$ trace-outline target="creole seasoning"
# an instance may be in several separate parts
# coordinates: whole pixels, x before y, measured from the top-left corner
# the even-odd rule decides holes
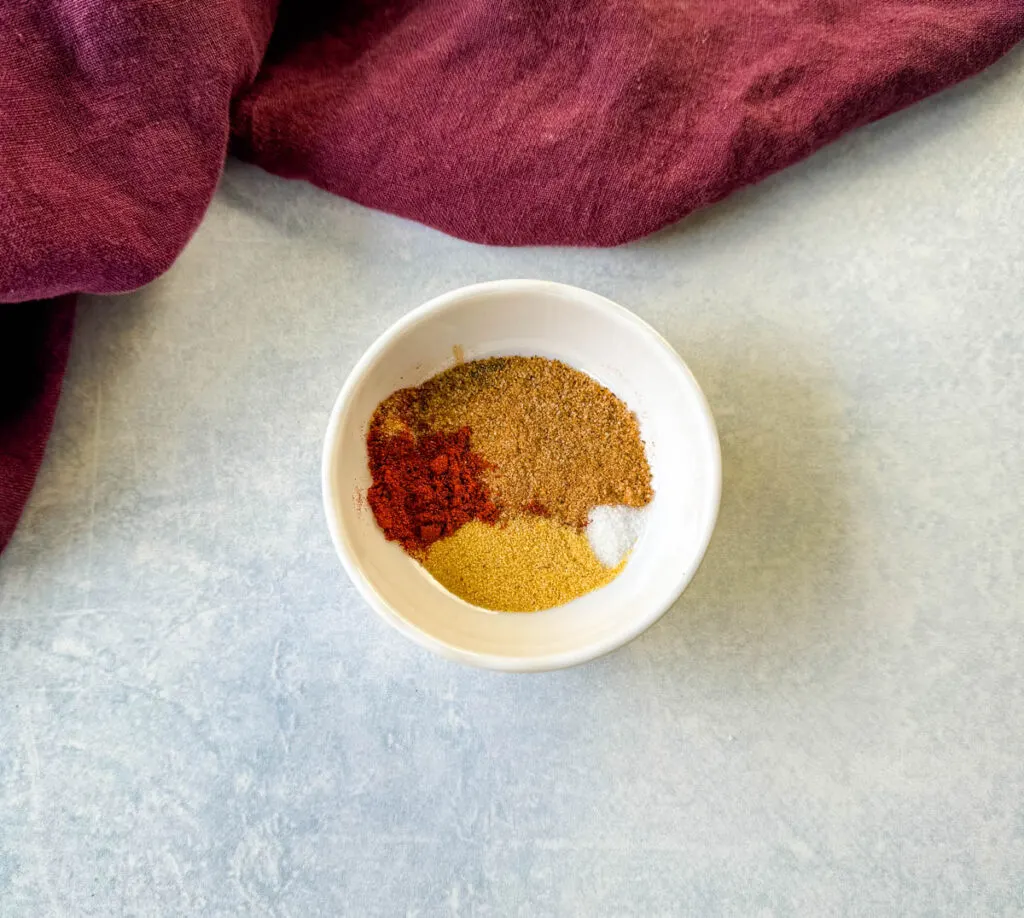
[[[596,558],[584,533],[591,509],[604,506],[642,508],[652,500],[651,474],[636,417],[613,393],[586,375],[561,362],[538,357],[500,357],[462,363],[416,387],[399,390],[379,404],[369,427],[368,450],[373,483],[367,497],[382,531],[420,561],[445,587],[473,604],[502,611],[534,611],[560,604],[608,583],[623,567],[607,568]]]

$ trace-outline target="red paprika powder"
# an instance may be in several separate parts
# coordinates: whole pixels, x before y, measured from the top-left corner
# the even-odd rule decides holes
[[[449,535],[471,520],[495,523],[500,509],[493,503],[480,475],[489,465],[470,449],[470,429],[463,428],[455,432],[428,433],[417,439],[408,431],[385,434],[377,424],[370,428],[367,440],[369,464],[373,482],[368,491],[368,502],[380,527],[388,540],[399,542],[406,551],[421,556],[431,544]]]

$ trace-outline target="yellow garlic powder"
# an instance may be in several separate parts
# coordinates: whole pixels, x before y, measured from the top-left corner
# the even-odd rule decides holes
[[[476,521],[467,523],[450,536],[431,545],[423,565],[448,590],[471,604],[494,611],[533,612],[563,604],[611,582],[625,566],[625,559],[614,569],[605,568],[594,554],[585,534],[556,520],[539,516],[521,516],[497,526]]]

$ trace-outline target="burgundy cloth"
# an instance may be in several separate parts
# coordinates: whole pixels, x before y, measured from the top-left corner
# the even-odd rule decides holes
[[[165,271],[187,242],[210,200],[229,142],[236,154],[283,176],[303,178],[340,195],[485,243],[611,245],[642,236],[802,158],[850,128],[883,116],[987,66],[1024,36],[1024,0],[487,0],[410,0],[342,3],[254,0],[7,0],[0,7],[0,303],[20,303],[84,291],[108,293],[136,288]],[[42,454],[70,337],[70,305],[0,306],[0,533],[0,549],[11,532]]]
[[[55,414],[70,343],[74,311],[74,297],[66,296],[51,301],[0,307],[0,548],[7,545],[32,487]]]

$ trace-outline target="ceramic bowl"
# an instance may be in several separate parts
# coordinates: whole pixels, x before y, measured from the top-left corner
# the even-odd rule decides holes
[[[323,498],[330,533],[343,566],[370,606],[396,629],[425,648],[462,663],[505,671],[539,671],[580,664],[622,646],[652,625],[676,601],[694,575],[710,540],[721,497],[721,463],[718,439],[710,409],[694,377],[672,347],[646,323],[621,306],[587,290],[545,281],[507,280],[468,286],[439,296],[407,314],[373,344],[351,372],[334,405],[327,430],[322,461]],[[622,573],[610,584],[562,606],[536,613],[494,613],[472,606],[448,592],[396,544],[386,541],[364,499],[370,481],[365,444],[369,421],[377,404],[399,387],[417,385],[455,363],[455,353],[467,360],[499,355],[537,355],[556,358],[592,376],[620,397],[637,415],[652,472],[654,493],[645,528]]]

